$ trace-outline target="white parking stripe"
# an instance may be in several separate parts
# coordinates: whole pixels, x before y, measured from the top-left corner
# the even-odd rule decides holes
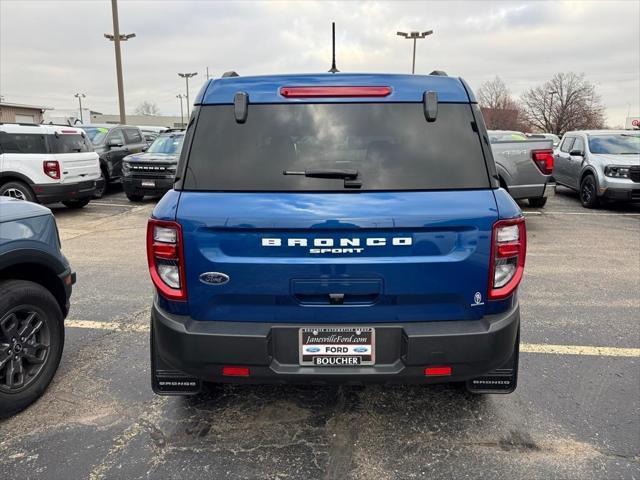
[[[88,204],[90,205],[105,206],[122,207],[133,208],[138,205],[128,204],[127,204],[105,203],[92,201]]]
[[[595,346],[565,345],[543,344],[529,344],[523,343],[520,346],[520,352],[531,353],[590,356],[617,357],[627,357],[636,358],[640,357],[640,348],[627,348],[617,347]],[[69,328],[90,329],[130,332],[149,332],[149,324],[118,322],[107,322],[84,320],[65,320],[65,326]]]
[[[540,344],[521,344],[520,351],[530,353],[540,353],[564,355],[578,355],[595,356],[618,357],[640,357],[640,348],[628,348],[614,347],[592,346],[566,345]]]
[[[611,212],[572,212],[550,211],[545,211],[544,214],[557,215],[579,215],[602,216],[640,216],[640,212],[636,213],[629,213],[625,212],[621,213]]]

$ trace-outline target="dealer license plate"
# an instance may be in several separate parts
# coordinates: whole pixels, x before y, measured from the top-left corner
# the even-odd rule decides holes
[[[375,329],[370,327],[310,327],[299,329],[299,359],[300,365],[311,366],[328,366],[326,367],[373,365],[375,361]]]
[[[141,183],[142,187],[155,187],[155,181],[149,181],[143,180]]]

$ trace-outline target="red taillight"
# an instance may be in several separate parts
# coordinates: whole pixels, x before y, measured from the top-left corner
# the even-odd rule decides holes
[[[335,86],[307,87],[280,87],[280,94],[287,98],[316,98],[339,97],[385,97],[391,94],[391,88],[387,86]]]
[[[53,179],[60,179],[60,167],[58,161],[43,161],[43,170],[46,175]]]
[[[67,134],[77,134],[79,133],[75,130],[64,129],[60,131],[62,132],[60,133]]]
[[[554,160],[553,151],[549,149],[543,150],[532,150],[532,158],[534,162],[542,173],[546,175],[551,175],[553,171],[554,164]]]
[[[223,376],[249,377],[250,371],[248,367],[240,367],[228,366],[224,366],[222,372]]]
[[[436,366],[434,367],[426,367],[424,370],[424,376],[450,376],[452,373],[452,368],[449,366]]]
[[[513,293],[521,281],[524,269],[526,252],[526,227],[524,217],[514,219],[500,220],[493,225],[490,259],[490,270],[488,296],[490,300],[504,299]]]
[[[150,219],[148,223],[147,234],[147,250],[148,264],[151,278],[154,285],[162,296],[171,300],[185,301],[187,297],[186,289],[184,259],[182,240],[182,232],[180,224],[175,222]]]

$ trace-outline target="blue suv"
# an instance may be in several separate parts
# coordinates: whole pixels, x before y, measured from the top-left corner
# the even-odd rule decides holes
[[[271,383],[414,383],[465,382],[471,392],[508,393],[516,389],[520,322],[517,288],[523,275],[526,249],[525,223],[519,207],[499,185],[486,128],[473,93],[463,80],[436,71],[433,75],[325,74],[242,77],[234,73],[208,82],[197,96],[180,157],[174,188],[158,203],[148,224],[147,245],[149,269],[156,292],[152,312],[151,353],[153,390],[159,394],[191,394],[200,392],[202,382]]]

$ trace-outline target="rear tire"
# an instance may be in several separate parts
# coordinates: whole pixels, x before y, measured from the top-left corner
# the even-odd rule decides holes
[[[547,197],[535,197],[533,198],[529,198],[528,201],[530,206],[536,208],[542,208],[546,205],[547,201]]]
[[[33,192],[30,187],[26,184],[20,181],[10,181],[0,186],[0,196],[7,196],[18,199],[32,202],[36,202],[36,198]]]
[[[581,181],[579,194],[581,203],[582,203],[583,207],[592,209],[598,207],[600,202],[597,193],[597,189],[596,182],[595,178],[593,174],[587,174]]]
[[[63,315],[57,301],[49,291],[40,285],[29,281],[17,280],[0,281],[0,289],[3,293],[0,297],[0,418],[7,417],[26,408],[43,394],[50,383],[59,365],[64,343]],[[28,329],[22,338],[18,332],[24,328]]]
[[[86,206],[90,202],[90,198],[83,198],[83,199],[65,201],[61,202],[68,208],[73,209],[80,209]]]
[[[139,202],[143,200],[144,196],[142,195],[126,193],[126,197],[127,197],[129,201],[135,202]]]
[[[105,193],[106,193],[108,189],[109,177],[105,170],[101,167],[101,174],[100,178],[97,183],[102,186],[96,186],[96,189],[94,193],[94,198],[98,199],[102,198]]]

